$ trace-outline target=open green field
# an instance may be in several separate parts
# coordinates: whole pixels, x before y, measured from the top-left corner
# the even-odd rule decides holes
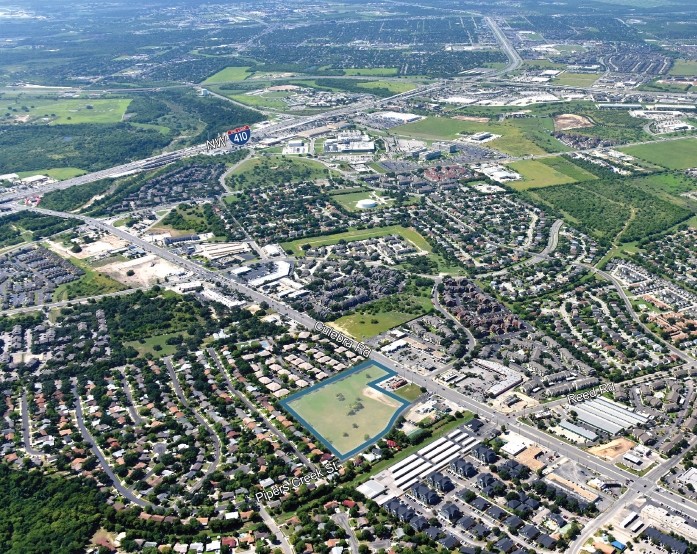
[[[114,98],[112,99],[63,99],[55,100],[39,99],[33,100],[25,99],[11,106],[19,110],[16,112],[12,112],[10,117],[27,116],[33,121],[45,118],[51,124],[109,123],[120,123],[132,99]]]
[[[349,212],[357,212],[365,210],[356,207],[356,203],[361,200],[370,199],[378,199],[378,206],[373,209],[378,209],[394,205],[395,200],[384,196],[381,192],[375,191],[360,191],[343,194],[332,194],[332,200]],[[403,205],[411,204],[419,200],[414,196],[410,196],[404,200]]]
[[[525,160],[509,164],[509,167],[522,175],[525,180],[510,183],[509,185],[516,190],[525,190],[533,188],[537,188],[595,179],[596,177],[589,172],[575,165],[564,158],[557,156],[557,157],[538,160]]]
[[[228,184],[234,189],[238,190],[251,187],[258,188],[266,187],[276,183],[282,183],[287,182],[292,183],[325,179],[330,176],[330,172],[325,166],[318,162],[307,158],[272,155],[247,159],[234,170],[228,177]]]
[[[348,242],[397,234],[421,249],[431,253],[432,249],[428,243],[418,232],[411,228],[407,228],[400,225],[395,225],[391,226],[381,227],[360,230],[356,229],[351,230],[341,233],[311,238],[305,238],[290,242],[283,243],[282,246],[286,250],[297,256],[303,256],[302,246],[308,244],[312,247],[326,246],[336,244],[342,239]]]
[[[231,94],[222,92],[222,94],[230,98],[243,104],[261,109],[266,109],[283,110],[288,108],[287,104],[281,99],[290,95],[288,93],[278,92],[272,92],[252,95],[248,94]]]
[[[523,176],[523,181],[516,181],[509,184],[516,190],[523,190],[570,183],[575,182],[573,178],[542,162],[537,160],[525,160],[509,164],[509,167]]]
[[[382,312],[375,314],[368,314],[358,313],[345,316],[338,319],[330,324],[332,326],[356,339],[363,341],[369,339],[423,315],[394,311]]]
[[[422,120],[393,128],[392,132],[396,134],[429,140],[451,140],[463,134],[472,134],[485,131],[500,135],[502,137],[486,143],[486,146],[517,157],[533,155],[539,155],[551,152],[566,152],[568,148],[552,136],[553,122],[550,117],[542,117],[522,119],[510,119],[500,122],[481,122],[460,120],[442,117],[428,117]]]
[[[401,397],[410,402],[414,401],[423,394],[420,387],[412,383],[410,383],[399,388],[394,391],[397,395]]]
[[[242,81],[249,77],[250,73],[248,72],[249,66],[230,66],[207,78],[202,84],[216,84],[220,83]]]
[[[627,147],[619,149],[628,154],[651,163],[670,169],[685,169],[693,167],[697,167],[697,139],[689,138],[690,139],[674,140],[657,143]]]
[[[51,169],[21,172],[17,174],[22,178],[37,175],[46,175],[57,180],[64,180],[73,178],[85,174],[87,171],[77,168],[51,168]]]
[[[551,81],[556,85],[568,86],[587,87],[591,86],[600,78],[600,74],[584,73],[576,73],[564,72]]]
[[[350,76],[395,76],[398,72],[398,68],[394,67],[390,67],[388,68],[354,68],[344,69],[344,74]]]
[[[60,285],[56,289],[53,296],[55,302],[116,292],[127,289],[128,287],[106,275],[97,271],[84,261],[71,257],[70,262],[86,272],[78,280]]]
[[[174,332],[172,333],[149,337],[142,343],[137,340],[126,342],[124,346],[130,346],[137,350],[139,355],[143,356],[148,353],[155,357],[162,357],[174,355],[178,345],[171,345],[166,343],[167,340],[179,335],[183,336],[185,340],[190,336],[185,332]]]
[[[383,88],[391,91],[392,93],[397,94],[410,91],[417,87],[416,85],[407,81],[379,81],[360,81],[356,84],[361,88],[366,89],[370,92],[370,89]]]
[[[399,411],[409,403],[393,397],[369,383],[389,377],[392,373],[370,361],[365,367],[350,372],[345,377],[341,374],[325,383],[320,383],[314,388],[290,398],[282,404],[311,431],[342,458],[376,440],[393,424]]]
[[[685,60],[676,60],[674,64],[669,73],[670,75],[693,76],[697,76],[697,61]]]

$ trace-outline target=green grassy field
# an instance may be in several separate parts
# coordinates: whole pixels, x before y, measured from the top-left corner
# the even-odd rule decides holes
[[[287,405],[311,427],[311,431],[325,439],[329,444],[341,454],[347,454],[367,441],[377,436],[386,429],[394,415],[403,405],[367,383],[390,374],[378,366],[370,365],[345,377],[290,399]]]
[[[398,68],[394,67],[388,68],[356,68],[344,69],[344,74],[348,76],[395,76],[398,72]]]
[[[85,274],[81,276],[78,280],[60,285],[56,289],[53,296],[54,301],[61,301],[116,292],[127,289],[128,287],[106,275],[97,271],[84,261],[71,257],[70,262],[84,270]]]
[[[674,64],[669,73],[670,75],[693,76],[697,76],[697,61],[685,60],[676,60]]]
[[[248,71],[249,66],[230,66],[207,78],[202,84],[215,84],[229,82],[243,81],[250,75]]]
[[[685,169],[693,167],[697,167],[697,139],[691,138],[644,145],[633,146],[619,149],[622,151],[645,161],[670,169]]]
[[[248,159],[237,167],[228,177],[228,184],[234,189],[238,190],[251,187],[259,188],[280,182],[293,182],[310,181],[328,178],[330,174],[329,170],[319,162],[306,158],[271,155]]]
[[[536,160],[524,160],[509,164],[509,167],[523,176],[523,181],[518,181],[510,183],[511,187],[517,190],[523,190],[571,183],[576,181],[569,176],[548,165]]]
[[[348,211],[355,212],[364,211],[356,207],[356,203],[361,200],[368,199],[373,199],[375,196],[382,197],[384,196],[378,192],[371,194],[372,191],[362,191],[345,194],[332,195],[332,200]],[[379,203],[376,209],[383,207],[391,206],[395,201],[391,199],[385,199],[385,204]]]
[[[509,167],[522,175],[525,180],[510,183],[510,186],[516,190],[525,190],[530,189],[570,183],[578,181],[595,179],[595,176],[562,157],[556,157],[547,159],[535,160],[525,160],[509,164]]]
[[[85,174],[87,171],[77,168],[53,168],[51,169],[22,172],[18,173],[19,177],[22,178],[35,175],[46,175],[58,180],[64,180],[73,178]]]
[[[268,93],[256,95],[242,94],[230,94],[220,93],[245,105],[262,109],[269,108],[267,109],[282,110],[289,108],[286,103],[282,101],[282,97],[287,97],[288,93]]]
[[[391,131],[396,134],[429,140],[453,139],[463,134],[472,134],[485,131],[502,136],[485,145],[513,156],[539,155],[550,152],[563,152],[569,149],[550,135],[553,128],[553,123],[550,117],[543,117],[523,119],[509,119],[502,122],[486,122],[466,121],[442,117],[428,117],[419,121],[396,127]]]
[[[601,76],[597,74],[564,72],[557,77],[552,81],[554,85],[570,86],[585,87],[592,86]]]
[[[412,383],[401,387],[393,391],[399,396],[410,402],[414,401],[422,394],[423,394],[420,387]]]
[[[24,115],[29,116],[31,121],[46,118],[50,124],[110,123],[117,123],[121,121],[132,99],[115,98],[113,99],[69,99],[49,100],[45,99],[25,100],[10,106],[17,108],[26,107],[27,109],[21,109],[17,112],[12,112],[11,117]]]
[[[357,86],[368,90],[378,88],[382,88],[390,90],[392,93],[397,94],[410,91],[417,87],[415,85],[407,81],[404,82],[400,81],[379,81],[373,81],[359,82]]]
[[[330,324],[339,330],[348,334],[356,339],[363,341],[369,339],[423,315],[424,314],[414,314],[390,311],[376,314],[366,314],[358,313],[342,317]]]
[[[166,344],[167,339],[180,335],[186,339],[189,335],[185,332],[175,332],[167,334],[149,337],[141,344],[138,340],[126,342],[125,345],[130,346],[137,350],[140,356],[144,356],[145,354],[149,353],[155,357],[171,356],[175,353],[177,346]],[[160,349],[156,350],[157,345]]]
[[[290,242],[283,243],[282,246],[286,250],[297,256],[303,256],[302,245],[309,244],[313,247],[325,246],[336,244],[342,239],[348,242],[372,238],[385,236],[393,234],[398,234],[421,249],[431,253],[432,249],[428,243],[418,232],[411,228],[406,228],[399,225],[381,227],[361,230],[355,229],[341,233],[311,238],[305,238]]]

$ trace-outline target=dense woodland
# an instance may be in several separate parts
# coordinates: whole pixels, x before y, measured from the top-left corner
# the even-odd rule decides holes
[[[30,233],[27,235],[35,240],[42,239],[75,227],[81,223],[77,220],[73,219],[67,219],[30,212],[18,212],[12,214],[0,217],[0,247],[9,246],[23,242],[27,236],[23,233]]]
[[[6,554],[69,554],[83,552],[83,547],[99,527],[105,505],[106,496],[98,491],[94,484],[78,478],[72,479],[46,475],[37,469],[29,472],[10,469],[6,464],[0,464],[0,551]]]

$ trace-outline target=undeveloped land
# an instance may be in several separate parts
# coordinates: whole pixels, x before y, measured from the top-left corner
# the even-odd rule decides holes
[[[618,438],[606,444],[593,447],[588,450],[590,453],[602,458],[609,460],[613,460],[631,450],[635,445],[633,442],[625,438]]]
[[[148,255],[143,257],[121,262],[116,262],[100,267],[100,271],[125,284],[134,287],[145,287],[153,285],[159,282],[164,282],[164,279],[180,272],[181,270],[178,266],[152,255]],[[129,270],[133,270],[133,275],[128,275]]]
[[[572,114],[562,114],[555,117],[554,120],[555,130],[560,131],[579,128],[585,128],[594,126],[594,124],[588,117]]]

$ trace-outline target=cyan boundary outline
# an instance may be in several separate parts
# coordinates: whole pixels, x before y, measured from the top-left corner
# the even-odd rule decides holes
[[[373,386],[398,374],[378,361],[366,360],[353,367],[316,384],[306,390],[300,391],[284,399],[279,403],[287,411],[309,431],[342,462],[361,452],[371,445],[378,441],[390,431],[398,418],[411,403],[391,391]],[[372,438],[345,454],[341,453],[309,423],[291,407],[290,403],[301,397],[313,392],[371,366],[376,366],[389,374],[365,383],[371,387],[401,403],[401,407],[395,412],[387,424],[384,430]]]

